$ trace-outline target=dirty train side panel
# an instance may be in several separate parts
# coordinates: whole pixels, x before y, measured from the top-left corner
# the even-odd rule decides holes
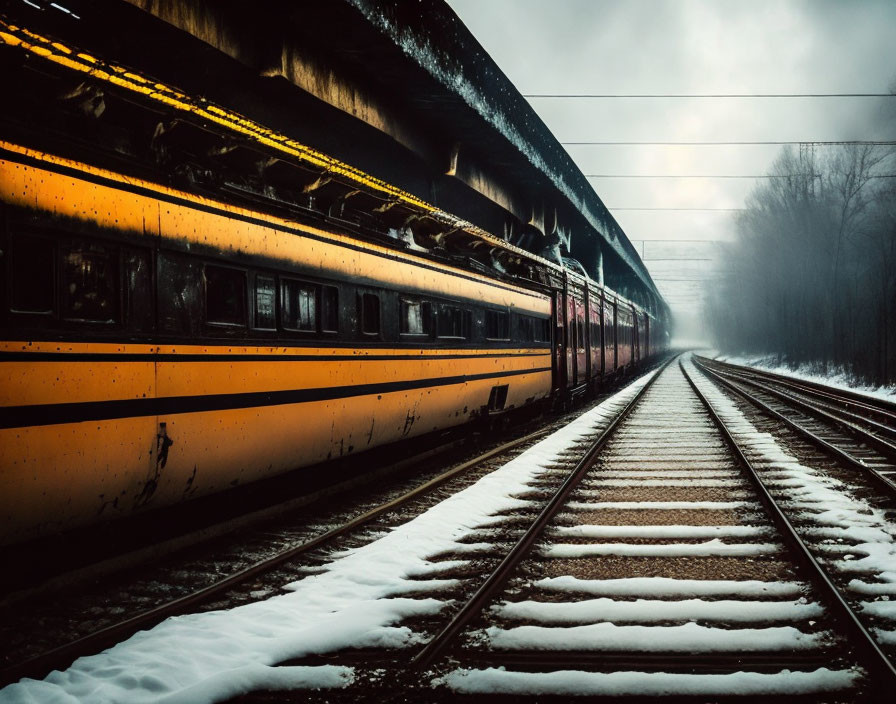
[[[0,533],[9,541],[179,501],[334,457],[464,422],[484,412],[522,406],[547,396],[551,391],[550,299],[547,295],[347,236],[227,205],[4,142],[0,147],[0,180],[4,226],[4,334],[0,346],[5,383],[0,391],[0,493],[3,497]]]

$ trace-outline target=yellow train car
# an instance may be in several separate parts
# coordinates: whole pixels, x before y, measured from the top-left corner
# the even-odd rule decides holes
[[[7,543],[204,495],[235,485],[464,422],[484,412],[517,408],[544,398],[552,392],[550,295],[335,231],[242,208],[10,143],[0,143],[0,192],[3,200],[5,289],[0,420],[0,532]]]
[[[95,28],[108,26],[102,11],[89,7],[94,23],[21,4],[16,12],[0,13],[0,545],[13,543],[160,508],[545,400],[566,402],[630,371],[644,350],[657,353],[666,344],[658,303],[650,292],[638,298],[651,314],[591,278],[603,279],[603,257],[570,271],[561,255],[558,202],[548,201],[538,172],[496,175],[475,169],[466,149],[403,100],[393,103],[391,80],[385,84],[372,125],[322,99],[217,53],[205,43],[124,3],[109,7],[137,49]],[[400,75],[418,75],[401,52],[390,59]],[[224,103],[205,97],[212,65],[224,78],[210,84]],[[551,241],[558,245],[549,260],[540,256]],[[365,87],[369,74],[344,76]],[[634,276],[622,291],[642,292]],[[587,229],[576,210],[567,221]]]

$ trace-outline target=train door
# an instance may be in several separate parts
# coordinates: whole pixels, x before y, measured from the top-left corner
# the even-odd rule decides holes
[[[575,334],[574,338],[575,350],[575,384],[579,385],[583,383],[587,380],[587,364],[586,329],[585,300],[579,294],[573,297],[575,325],[574,326]]]
[[[645,311],[644,316],[644,334],[645,344],[644,342],[645,357],[649,358],[652,354],[651,346],[650,333],[650,320],[649,316]]]
[[[553,390],[559,390],[565,386],[565,362],[564,341],[565,327],[563,323],[563,292],[554,290],[551,300],[551,320],[553,321],[552,340],[553,360],[552,371]]]
[[[633,362],[637,363],[641,359],[643,324],[642,316],[633,308]]]
[[[605,373],[611,373],[615,371],[617,367],[616,342],[616,327],[615,304],[612,300],[604,298],[604,314],[603,318],[604,332],[604,353]]]
[[[588,314],[589,370],[589,378],[596,378],[603,375],[603,351],[601,321],[603,303],[599,291],[589,297]]]
[[[551,301],[551,319],[554,323],[553,337],[552,341],[554,353],[554,388],[558,390],[566,387],[566,294],[562,291],[554,291]]]
[[[592,293],[586,282],[584,293],[584,315],[583,328],[584,344],[586,352],[585,380],[590,381],[594,374],[594,368],[592,356],[592,352],[593,348],[591,340],[591,323]]]
[[[565,326],[565,354],[566,386],[569,387],[575,386],[576,382],[575,355],[576,346],[575,301],[572,293],[567,285],[564,308]]]
[[[631,309],[617,304],[616,308],[617,322],[617,368],[624,369],[632,362],[632,332]]]

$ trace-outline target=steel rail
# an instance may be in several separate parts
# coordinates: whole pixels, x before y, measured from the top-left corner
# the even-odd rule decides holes
[[[771,494],[725,423],[685,369],[680,359],[679,364],[685,377],[746,472],[748,477],[758,492],[760,500],[787,543],[809,573],[831,610],[831,614],[850,636],[850,642],[864,660],[863,664],[881,686],[874,691],[884,701],[889,701],[896,686],[896,668],[855,614],[837,587],[831,580]],[[705,369],[698,367],[711,382],[711,378]]]
[[[820,448],[853,468],[865,473],[875,481],[883,489],[890,494],[896,493],[896,482],[877,469],[854,457],[842,449],[822,438],[787,416],[781,413],[716,372],[694,361],[695,366],[705,374],[715,379],[721,384],[756,407],[762,412],[774,418],[787,426]]]
[[[724,371],[713,371],[715,373],[759,389],[773,396],[791,407],[817,419],[830,422],[849,434],[856,436],[863,442],[873,445],[884,455],[892,459],[896,459],[896,446],[853,421],[856,420],[870,424],[874,422],[852,414],[848,414],[851,418],[845,417],[816,406],[809,402],[784,391],[775,388],[746,374]]]
[[[747,368],[732,367],[728,365],[719,365],[701,360],[700,365],[713,369],[722,375],[754,385],[787,402],[792,402],[808,413],[818,415],[836,422],[840,421],[844,427],[862,434],[870,442],[876,443],[883,453],[896,457],[896,445],[874,434],[872,430],[882,432],[889,435],[896,435],[896,428],[849,410],[850,406],[857,405],[843,399],[838,399],[835,395],[807,389],[802,389],[785,381],[766,377]],[[782,386],[786,391],[769,386],[768,382]]]
[[[882,399],[874,398],[867,395],[846,389],[835,388],[824,384],[788,376],[764,370],[715,359],[710,359],[700,355],[693,355],[703,362],[728,368],[747,371],[757,376],[763,376],[792,387],[805,389],[809,392],[819,394],[848,405],[856,406],[887,417],[896,422],[896,403]]]
[[[54,669],[65,667],[82,655],[93,653],[116,643],[140,629],[154,625],[168,617],[177,615],[285,562],[350,532],[377,517],[404,504],[485,461],[549,433],[550,429],[542,429],[492,449],[447,471],[411,490],[362,514],[347,522],[298,545],[286,549],[191,593],[165,603],[125,620],[94,632],[22,662],[0,669],[0,685],[16,681],[21,678],[42,676]]]
[[[488,602],[503,586],[513,571],[527,555],[551,520],[560,510],[571,493],[594,463],[622,420],[628,416],[655,381],[675,358],[671,358],[664,363],[603,431],[576,465],[530,526],[480,586],[471,598],[456,612],[447,625],[416,654],[411,661],[411,666],[422,669],[428,667],[454,639],[466,625],[478,615]]]

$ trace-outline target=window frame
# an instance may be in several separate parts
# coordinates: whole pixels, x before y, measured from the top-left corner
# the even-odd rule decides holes
[[[510,313],[508,310],[486,309],[485,314],[485,339],[491,341],[508,342],[511,338],[511,332]],[[504,322],[502,326],[503,330],[497,331],[505,334],[502,336],[496,336],[491,334],[490,325],[490,316],[499,316]]]
[[[279,328],[279,317],[280,309],[278,291],[279,293],[279,277],[275,274],[264,272],[253,272],[251,277],[252,283],[250,294],[251,322],[251,329],[255,331],[268,332],[277,332]],[[270,279],[273,283],[272,310],[273,323],[272,327],[266,327],[259,324],[258,319],[258,283],[259,279]]]
[[[321,285],[302,278],[289,275],[282,275],[278,277],[278,296],[279,300],[278,319],[279,328],[285,332],[307,336],[320,334],[321,321]],[[288,326],[284,316],[287,308],[284,304],[285,289],[288,284],[296,284],[312,289],[314,301],[314,318],[312,327],[306,329]]]
[[[398,326],[400,338],[407,338],[419,340],[427,339],[431,339],[435,333],[438,324],[434,320],[434,309],[432,301],[420,297],[399,293],[399,315]],[[410,304],[419,305],[421,309],[422,332],[412,332],[403,330],[406,321],[405,310],[406,304]]]
[[[468,340],[472,338],[472,311],[468,308],[458,303],[450,302],[440,302],[437,307],[434,333],[437,339],[446,340]],[[460,334],[443,334],[441,327],[445,314],[449,310],[453,313],[457,312],[460,329]]]
[[[357,295],[358,333],[365,339],[381,339],[383,331],[382,302],[382,296],[380,292],[358,290]],[[371,298],[376,300],[376,331],[367,331],[366,326],[368,321],[366,301]]]
[[[339,300],[341,295],[339,286],[332,284],[321,284],[318,291],[319,295],[320,312],[319,319],[319,330],[322,335],[334,336],[339,334],[340,320],[340,313]],[[335,323],[335,329],[330,329],[325,326],[325,308],[327,308],[332,304],[333,306],[333,312]],[[325,294],[330,291],[335,293],[333,302],[328,301]]]
[[[218,264],[220,263],[204,261],[202,265],[202,282],[204,325],[219,330],[245,331],[249,329],[250,325],[249,314],[250,310],[249,281],[249,271],[244,268]],[[211,321],[209,314],[209,288],[208,271],[209,267],[216,269],[241,273],[243,282],[242,303],[243,311],[243,322]]]
[[[4,258],[6,279],[5,286],[6,291],[5,314],[11,321],[36,324],[44,326],[58,324],[61,320],[61,300],[60,243],[57,237],[27,228],[10,228],[7,234],[5,248],[8,253]],[[39,240],[49,245],[51,265],[52,269],[49,279],[52,285],[49,310],[39,311],[20,310],[14,307],[15,285],[16,278],[15,273],[16,258],[15,253],[15,240],[22,239]]]

